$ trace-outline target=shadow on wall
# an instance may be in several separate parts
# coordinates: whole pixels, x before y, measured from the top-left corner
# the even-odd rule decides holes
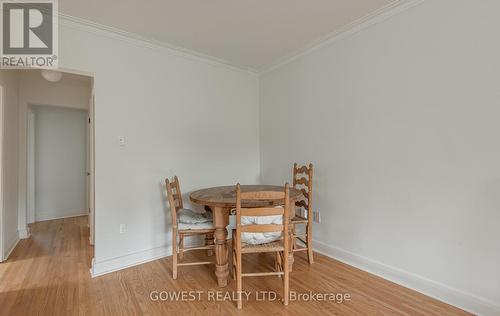
[[[163,222],[163,230],[166,234],[166,238],[167,244],[165,245],[170,246],[172,243],[172,219],[170,207],[168,200],[166,189],[166,185],[164,181],[160,181],[159,185],[159,189],[161,201],[163,208],[163,212],[165,215],[165,219]]]

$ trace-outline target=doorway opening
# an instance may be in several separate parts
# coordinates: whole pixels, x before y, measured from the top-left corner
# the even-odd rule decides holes
[[[81,216],[88,216],[89,236],[89,241],[92,246],[94,242],[94,209],[93,205],[94,195],[94,136],[93,119],[94,101],[92,77],[69,73],[64,73],[62,78],[58,85],[51,84],[51,99],[33,98],[27,100],[27,142],[26,152],[27,160],[26,176],[27,181],[26,194],[26,224],[42,221]],[[42,88],[48,82],[40,81],[40,77],[36,77],[38,82],[30,82],[30,89],[37,90],[33,85],[41,84]],[[28,74],[27,77],[32,79],[37,74]]]
[[[4,127],[3,126],[4,116],[3,118],[4,106],[4,94],[3,87],[4,86],[0,85],[0,262],[4,260],[5,255],[4,250],[4,228],[3,230],[4,222],[4,218],[3,207],[4,203],[3,194],[3,179],[4,181],[3,172],[3,131]]]
[[[37,222],[60,221],[55,223],[71,223],[70,219],[65,221],[64,218],[75,217],[75,221],[88,227],[80,237],[89,239],[87,244],[94,245],[94,99],[94,80],[91,74],[74,71],[61,71],[54,76],[54,71],[48,77],[42,69],[0,71],[0,85],[4,83],[8,84],[8,116],[1,117],[0,135],[8,126],[8,144],[15,143],[15,149],[7,148],[3,142],[0,150],[16,153],[15,157],[8,161],[16,161],[16,166],[7,165],[0,160],[0,175],[6,171],[12,172],[17,183],[9,182],[10,192],[5,191],[5,180],[0,181],[0,261],[6,260],[3,233],[9,231],[9,240],[13,240],[13,250],[20,239],[30,238],[30,227],[41,227]],[[15,205],[8,205],[8,212],[13,232],[6,228],[2,207],[6,200],[16,201]],[[1,199],[1,193],[8,195],[9,199]],[[93,258],[93,247],[89,247],[91,253]]]
[[[29,224],[37,222],[72,217],[89,215],[89,206],[87,182],[88,172],[87,159],[87,128],[88,110],[42,105],[35,105],[29,104],[29,109],[28,176],[28,192],[29,192],[27,221]]]

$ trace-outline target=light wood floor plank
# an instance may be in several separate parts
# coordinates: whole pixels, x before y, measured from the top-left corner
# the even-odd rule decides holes
[[[471,315],[461,310],[319,254],[315,254],[315,262],[311,267],[307,262],[305,253],[297,253],[290,284],[292,290],[300,293],[317,292],[351,293],[351,300],[342,304],[331,302],[291,302],[287,308],[277,301],[255,301],[255,294],[243,304],[243,311],[237,312],[234,302],[212,302],[207,300],[206,291],[234,291],[235,283],[231,278],[226,289],[218,288],[211,266],[180,267],[178,280],[172,280],[171,258],[166,258],[92,279],[89,272],[93,250],[88,244],[87,217],[77,217],[37,223],[31,226],[32,237],[19,243],[8,261],[0,264],[0,315],[267,315],[426,315]],[[150,291],[184,291],[196,290],[205,291],[201,302],[155,302],[150,300]],[[276,277],[244,278],[243,287],[246,292],[275,291],[280,295],[282,288],[280,279]],[[245,256],[244,271],[256,272],[274,267],[272,254],[250,254]],[[203,250],[201,254],[194,252],[186,254],[186,258],[201,258]]]

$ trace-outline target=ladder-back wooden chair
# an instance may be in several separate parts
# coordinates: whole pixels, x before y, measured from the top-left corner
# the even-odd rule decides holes
[[[312,233],[313,220],[312,197],[313,164],[306,166],[299,166],[295,162],[293,169],[293,184],[294,188],[301,190],[303,195],[303,199],[296,201],[295,205],[299,208],[294,210],[296,215],[291,219],[292,227],[292,244],[293,252],[302,251],[307,251],[307,253],[309,264],[313,264]],[[297,225],[305,225],[305,232],[301,234],[297,234]],[[304,245],[303,247],[298,245],[297,241],[301,241]],[[304,214],[301,214],[300,210],[303,210]]]
[[[187,262],[177,262],[183,260],[183,256],[184,252],[195,250],[207,250],[207,255],[211,256],[215,248],[214,241],[214,236],[215,228],[212,219],[206,217],[191,210],[184,208],[178,177],[176,175],[172,180],[166,179],[166,187],[168,199],[170,206],[173,226],[172,230],[173,260],[173,279],[177,279],[178,266],[187,266],[198,265],[215,264],[215,261]],[[205,236],[205,245],[197,247],[184,247],[184,238],[187,236]]]
[[[283,282],[283,292],[282,297],[284,305],[288,305],[289,295],[289,269],[288,254],[290,250],[290,238],[288,233],[289,221],[289,186],[287,182],[284,192],[268,191],[242,192],[239,183],[236,187],[236,228],[233,232],[233,275],[236,279],[238,297],[237,304],[238,309],[242,309],[242,278],[256,276],[282,276]],[[276,256],[275,267],[275,271],[270,272],[248,273],[243,273],[242,268],[242,256],[249,253],[274,253]],[[249,244],[245,242],[244,233],[256,234],[254,233],[278,233],[277,240],[260,244]],[[278,207],[242,208],[242,200],[250,201],[255,200],[263,201],[270,200],[283,200],[284,207]],[[280,219],[281,224],[252,224],[242,225],[242,217],[252,218],[253,217],[267,217],[274,216]]]

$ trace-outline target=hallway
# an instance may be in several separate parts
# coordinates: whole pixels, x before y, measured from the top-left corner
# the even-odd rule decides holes
[[[93,251],[89,243],[89,230],[87,224],[87,216],[69,218],[40,222],[30,225],[32,237],[21,240],[9,259],[0,265],[0,315],[29,315],[41,313],[45,315],[72,314],[81,308],[85,308],[86,304],[81,303],[88,300],[89,280],[89,269]]]

